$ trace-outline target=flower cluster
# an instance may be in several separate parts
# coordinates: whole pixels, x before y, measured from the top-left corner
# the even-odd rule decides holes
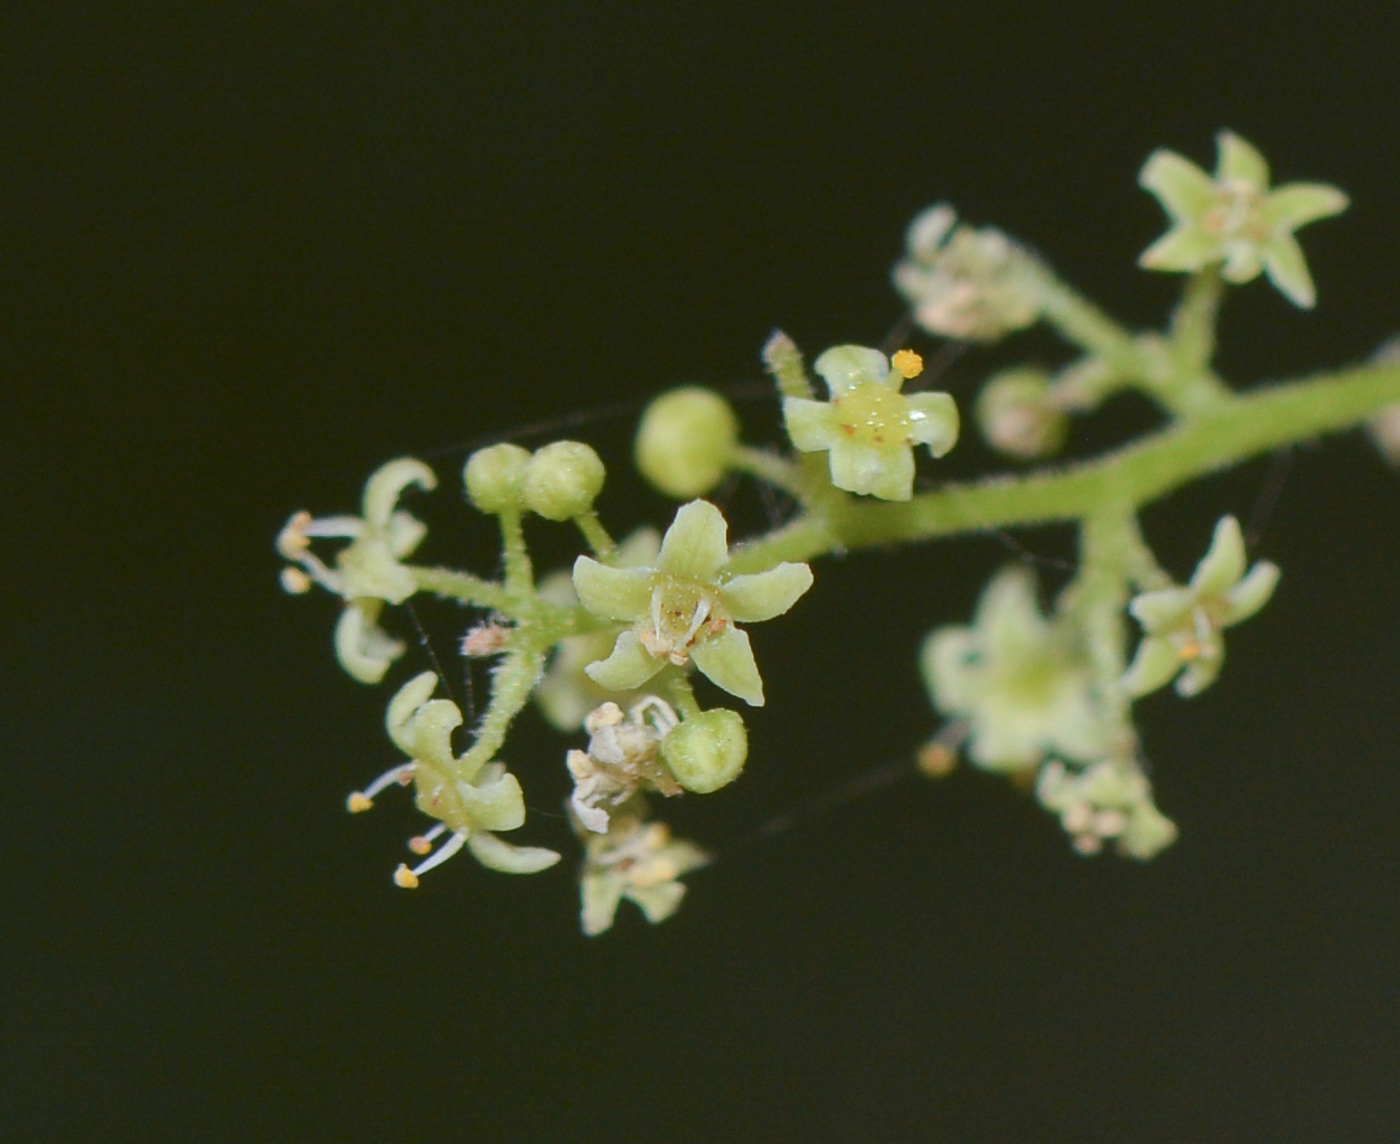
[[[1140,174],[1139,183],[1158,198],[1171,220],[1171,228],[1139,257],[1142,267],[1166,271],[1195,271],[1220,263],[1222,276],[1231,283],[1246,283],[1263,271],[1275,286],[1299,308],[1311,308],[1315,302],[1315,287],[1294,232],[1305,224],[1338,214],[1348,206],[1347,196],[1335,187],[1319,183],[1291,183],[1269,190],[1269,166],[1260,152],[1239,136],[1226,130],[1217,137],[1218,159],[1213,177],[1174,151],[1159,149],[1149,157]]]
[[[999,230],[959,224],[953,207],[939,203],[916,216],[907,233],[907,255],[893,270],[894,284],[912,306],[915,321],[927,331],[948,337],[990,342],[1035,322],[1042,308],[1030,273],[1035,265],[1031,257]]]
[[[609,657],[586,668],[591,679],[611,691],[638,689],[668,665],[682,666],[689,661],[716,685],[756,707],[764,703],[762,684],[747,634],[734,624],[769,620],[786,612],[811,587],[812,575],[807,564],[783,563],[759,574],[728,575],[727,525],[718,508],[700,499],[681,506],[663,539],[659,553],[651,568],[612,567],[586,556],[577,558],[572,583],[584,607],[595,616],[632,624],[618,636]]]
[[[315,583],[343,598],[347,603],[335,630],[334,644],[339,661],[351,676],[364,683],[377,683],[404,650],[403,644],[387,635],[377,623],[384,603],[399,604],[417,591],[413,575],[399,562],[414,551],[426,533],[425,525],[396,505],[404,490],[412,484],[428,491],[436,486],[436,475],[420,461],[407,458],[388,462],[371,476],[364,489],[361,517],[341,516],[315,519],[305,511],[293,514],[277,538],[277,550],[291,564],[282,570],[282,585],[289,593],[305,593]],[[336,553],[334,569],[326,564],[310,549],[313,538],[345,538],[352,542]]]
[[[1239,524],[1232,515],[1218,521],[1209,550],[1197,566],[1188,585],[1140,593],[1131,601],[1130,610],[1146,633],[1122,682],[1126,691],[1134,697],[1147,695],[1176,677],[1176,690],[1182,697],[1194,696],[1216,680],[1224,663],[1223,629],[1251,617],[1267,603],[1279,579],[1279,567],[1267,561],[1258,562],[1246,573],[1245,545]]]
[[[784,422],[794,446],[802,452],[828,451],[832,484],[839,488],[888,500],[909,500],[912,494],[915,469],[912,446],[924,444],[935,458],[945,455],[958,438],[959,416],[954,399],[946,393],[924,392],[906,395],[900,392],[903,382],[922,373],[923,361],[912,350],[896,353],[892,362],[877,350],[848,344],[826,350],[814,363],[814,370],[825,380],[831,396],[828,403],[788,395],[783,402]]]

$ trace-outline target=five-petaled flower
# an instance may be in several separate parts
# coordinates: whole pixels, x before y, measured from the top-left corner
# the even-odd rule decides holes
[[[945,715],[969,721],[969,759],[984,770],[1021,771],[1038,765],[1048,753],[1085,762],[1102,754],[1106,741],[1105,727],[1094,705],[1089,665],[1074,628],[1064,619],[1049,621],[1040,613],[1034,575],[1021,566],[1012,566],[996,574],[983,592],[972,627],[946,626],[933,631],[924,644],[920,664],[934,704]]]
[[[1195,695],[1215,681],[1224,663],[1223,629],[1245,620],[1260,610],[1272,595],[1279,577],[1279,567],[1268,561],[1257,562],[1246,574],[1245,546],[1239,524],[1232,515],[1218,521],[1209,550],[1197,566],[1188,585],[1145,592],[1134,597],[1128,608],[1141,624],[1146,634],[1121,682],[1129,694],[1136,697],[1150,693],[1177,676],[1176,691],[1184,697]]]
[[[758,574],[728,575],[727,525],[718,508],[702,499],[682,505],[665,535],[654,565],[644,568],[611,567],[583,555],[574,563],[573,584],[583,606],[595,616],[633,624],[618,636],[610,656],[587,667],[587,675],[606,688],[620,692],[640,687],[669,664],[684,665],[689,659],[710,681],[753,706],[764,704],[762,685],[747,634],[733,624],[768,620],[786,612],[812,585],[812,573],[806,564],[784,562]]]
[[[1243,283],[1255,278],[1262,269],[1272,283],[1299,308],[1312,308],[1316,299],[1314,286],[1302,251],[1292,233],[1303,225],[1341,213],[1348,205],[1348,197],[1336,187],[1320,183],[1291,183],[1269,190],[1269,166],[1260,152],[1239,136],[1225,130],[1217,136],[1218,160],[1213,177],[1179,154],[1162,148],[1150,155],[1139,176],[1140,185],[1155,195],[1171,218],[1171,229],[1140,256],[1140,265],[1151,270],[1194,271],[1222,262],[1222,275],[1228,282]]]
[[[581,831],[587,856],[580,880],[583,932],[591,937],[611,928],[618,905],[624,896],[635,903],[652,924],[663,921],[678,909],[686,889],[678,878],[710,861],[706,852],[691,841],[674,838],[665,823],[645,821],[646,805],[639,796],[627,802],[625,813],[614,814],[605,834]]]
[[[420,461],[406,457],[385,464],[370,477],[364,489],[361,517],[341,516],[314,519],[305,511],[293,514],[277,538],[278,552],[294,565],[282,569],[282,585],[288,592],[299,593],[309,590],[313,582],[342,597],[347,603],[335,630],[334,645],[340,662],[349,675],[364,683],[377,683],[405,647],[386,633],[376,623],[384,603],[399,604],[417,591],[413,575],[399,561],[413,552],[426,533],[426,527],[412,515],[396,508],[399,497],[410,484],[429,491],[437,485],[434,473]],[[313,538],[346,538],[352,542],[336,554],[334,568],[329,567],[310,549]]]
[[[826,382],[831,396],[829,403],[787,396],[782,403],[786,427],[794,446],[802,452],[829,451],[831,482],[839,488],[888,500],[910,500],[915,472],[912,445],[925,444],[934,457],[944,456],[958,440],[959,415],[951,395],[939,392],[901,394],[902,383],[922,372],[922,360],[912,350],[895,353],[893,364],[878,350],[852,345],[829,348],[814,362],[814,369]]]

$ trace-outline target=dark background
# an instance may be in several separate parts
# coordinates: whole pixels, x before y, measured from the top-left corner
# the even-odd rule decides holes
[[[1302,315],[1260,283],[1229,301],[1221,366],[1243,385],[1358,359],[1397,329],[1399,21],[1386,4],[1271,5],[1175,4],[672,5],[5,5],[0,17],[0,355],[4,391],[5,793],[0,846],[0,1135],[12,1140],[1395,1140],[1398,1136],[1400,793],[1395,728],[1399,487],[1358,434],[1298,452],[1271,513],[1260,511],[1266,461],[1203,484],[1147,515],[1162,560],[1184,577],[1225,510],[1265,525],[1258,551],[1285,569],[1275,603],[1234,637],[1223,683],[1190,705],[1154,697],[1141,710],[1161,803],[1182,827],[1181,843],[1151,866],[1074,857],[1054,822],[1005,786],[975,774],[899,784],[757,846],[744,844],[774,813],[907,751],[935,725],[911,668],[924,629],[969,615],[979,585],[1008,555],[995,538],[825,564],[794,616],[754,633],[771,703],[752,717],[750,771],[723,795],[666,808],[682,829],[721,850],[674,920],[651,930],[626,905],[612,934],[582,939],[569,867],[516,881],[457,860],[405,895],[388,878],[416,821],[399,799],[352,820],[341,799],[394,759],[379,725],[387,689],[361,689],[337,670],[328,646],[335,601],[283,596],[270,541],[290,510],[350,511],[371,468],[406,451],[430,458],[443,478],[428,555],[492,572],[493,543],[452,492],[465,445],[543,418],[630,402],[680,379],[744,385],[774,324],[814,352],[836,341],[878,342],[900,314],[886,277],[912,213],[941,197],[1036,244],[1067,276],[1133,324],[1160,321],[1178,284],[1132,265],[1163,219],[1133,179],[1154,145],[1213,163],[1213,133],[1229,125],[1265,150],[1279,179],[1326,178],[1352,193],[1354,209],[1304,235],[1321,305]],[[534,805],[530,841],[561,843],[562,745],[529,717],[507,751]],[[584,431],[615,465],[601,510],[618,530],[669,511],[623,474],[628,424],[605,418]],[[943,382],[965,399],[991,364],[1025,355],[1064,360],[1052,341],[1033,337],[959,359]],[[1124,400],[1083,430],[1083,449],[1151,424],[1143,407]],[[1038,554],[1067,550],[1053,529],[1020,538]],[[445,611],[429,617],[444,652],[461,624]],[[757,438],[773,427],[770,403],[744,405]],[[986,459],[969,443],[943,472],[972,472]],[[560,563],[569,555],[563,529],[534,532]],[[736,521],[760,520],[752,492],[736,491]]]

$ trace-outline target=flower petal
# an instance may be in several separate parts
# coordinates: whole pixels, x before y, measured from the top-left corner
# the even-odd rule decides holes
[[[718,508],[705,500],[694,500],[681,507],[664,536],[655,569],[678,579],[707,583],[713,582],[728,556],[726,521]]]
[[[456,782],[456,791],[475,829],[491,831],[506,831],[515,829],[523,825],[526,815],[522,789],[516,777],[507,771],[478,786],[467,782]]]
[[[426,491],[436,487],[437,480],[432,470],[424,463],[412,458],[402,458],[386,463],[371,475],[365,486],[362,503],[363,519],[373,529],[386,529],[393,511],[405,488],[413,484]]]
[[[1280,229],[1291,231],[1309,223],[1341,213],[1349,206],[1349,197],[1339,189],[1328,184],[1299,182],[1287,184],[1272,191],[1262,204],[1261,215],[1266,226],[1271,230]]]
[[[1132,663],[1121,678],[1120,683],[1126,693],[1133,698],[1140,698],[1158,689],[1170,680],[1182,666],[1180,656],[1170,642],[1162,638],[1148,637],[1140,643]]]
[[[1164,271],[1193,271],[1222,258],[1223,254],[1219,240],[1193,223],[1186,223],[1171,229],[1139,256],[1138,265],[1145,269]]]
[[[1316,298],[1315,288],[1301,248],[1291,234],[1279,233],[1269,240],[1261,249],[1265,271],[1270,281],[1291,301],[1300,308],[1309,309],[1314,306]]]
[[[697,645],[691,652],[691,657],[697,668],[716,685],[753,706],[763,706],[764,702],[762,683],[747,634],[738,628],[728,626],[721,634]]]
[[[392,742],[406,755],[412,755],[412,736],[411,721],[416,712],[431,696],[438,684],[438,677],[434,671],[425,671],[403,685],[390,701],[386,711],[386,731]]]
[[[785,426],[794,447],[800,451],[808,452],[828,449],[836,438],[836,412],[829,404],[802,398],[786,397],[783,402],[783,413]]]
[[[1149,156],[1139,175],[1139,184],[1158,198],[1165,210],[1175,220],[1195,220],[1203,216],[1213,203],[1216,192],[1214,182],[1206,172],[1179,154],[1165,149],[1158,149]]]
[[[1261,152],[1242,137],[1230,131],[1222,131],[1217,137],[1218,159],[1216,171],[1216,181],[1221,182],[1228,180],[1239,180],[1262,192],[1268,188],[1270,176],[1268,164]]]
[[[380,599],[366,598],[350,600],[342,612],[335,629],[334,646],[338,660],[345,671],[358,681],[369,684],[379,683],[391,665],[406,650],[403,643],[387,635],[375,622],[384,604]]]
[[[1221,595],[1238,582],[1245,572],[1246,556],[1243,537],[1238,521],[1231,515],[1226,515],[1217,523],[1209,549],[1194,571],[1190,583],[1191,590],[1200,598]]]
[[[885,355],[877,350],[857,345],[842,345],[828,349],[817,358],[813,366],[814,371],[826,381],[832,397],[838,397],[857,385],[870,381],[887,382],[890,369],[888,360]]]
[[[609,658],[587,665],[584,670],[586,674],[601,686],[610,690],[623,691],[639,687],[659,672],[664,665],[663,661],[652,655],[644,648],[635,632],[628,629],[619,635]]]
[[[1280,574],[1279,568],[1270,561],[1257,562],[1246,576],[1225,593],[1227,609],[1221,621],[1224,626],[1234,625],[1254,615],[1268,602],[1277,584]]]
[[[581,921],[583,932],[590,937],[605,932],[612,927],[625,884],[625,877],[612,871],[583,874],[580,884],[582,901]]]
[[[625,890],[626,896],[638,905],[650,923],[655,924],[664,920],[676,912],[686,892],[685,885],[677,881],[666,881],[653,886],[642,888],[631,887]]]
[[[721,587],[719,595],[728,618],[737,622],[763,622],[786,613],[813,584],[813,576],[808,564],[784,562],[764,572],[734,577]]]
[[[1216,681],[1223,667],[1224,657],[1222,648],[1221,654],[1191,660],[1176,681],[1175,689],[1182,698],[1189,698],[1200,693]]]
[[[487,830],[471,833],[467,840],[467,845],[481,865],[500,872],[515,874],[532,874],[551,867],[560,860],[561,855],[553,850],[536,847],[522,847],[503,841]]]
[[[653,574],[648,568],[616,568],[604,565],[588,556],[580,556],[575,562],[572,578],[574,589],[581,603],[592,614],[599,617],[624,621],[638,621],[649,613]]]
[[[919,392],[907,395],[909,426],[909,438],[911,442],[926,445],[933,457],[942,457],[957,443],[960,421],[957,404],[950,394],[943,392]]]
[[[1147,633],[1157,633],[1176,626],[1185,621],[1196,601],[1196,595],[1189,589],[1176,587],[1140,593],[1129,603],[1129,610]]]

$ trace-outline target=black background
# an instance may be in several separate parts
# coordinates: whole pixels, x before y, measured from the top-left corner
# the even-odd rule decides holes
[[[913,212],[941,197],[1034,243],[1070,278],[1134,325],[1160,321],[1179,283],[1133,268],[1163,219],[1133,179],[1154,145],[1212,163],[1214,132],[1229,125],[1265,150],[1279,179],[1326,178],[1353,194],[1350,213],[1304,233],[1321,305],[1304,315],[1259,283],[1229,301],[1221,367],[1242,385],[1356,360],[1397,329],[1397,19],[1386,4],[1284,5],[1178,4],[668,5],[6,5],[0,16],[0,234],[5,632],[0,1125],[15,1140],[1395,1140],[1400,1133],[1396,682],[1399,487],[1358,434],[1298,452],[1272,513],[1258,514],[1266,461],[1203,484],[1146,516],[1161,559],[1184,577],[1225,510],[1266,525],[1258,550],[1285,569],[1275,602],[1235,636],[1222,684],[1188,705],[1163,695],[1141,709],[1160,799],[1184,834],[1154,865],[1077,859],[1049,818],[1001,783],[963,772],[939,786],[910,780],[756,846],[743,839],[808,796],[906,752],[935,725],[911,668],[924,629],[969,615],[979,585],[1008,555],[994,537],[820,565],[816,587],[790,618],[754,632],[770,705],[751,719],[751,767],[737,787],[667,814],[721,853],[674,920],[651,930],[627,910],[605,938],[581,938],[569,868],[517,881],[457,860],[405,895],[388,878],[416,821],[401,801],[352,820],[341,800],[394,758],[379,727],[384,697],[344,678],[329,655],[335,601],[283,596],[270,541],[290,510],[351,511],[367,471],[405,451],[431,458],[443,478],[428,555],[493,572],[493,542],[452,492],[465,445],[538,419],[633,402],[676,380],[748,384],[774,324],[808,347],[880,340],[900,314],[886,277]],[[507,751],[536,809],[529,841],[561,843],[562,743],[529,718]],[[601,511],[618,530],[670,511],[624,475],[627,423],[605,418],[584,430],[614,466]],[[1024,355],[1064,360],[1053,342],[1033,337],[957,360],[942,382],[965,400],[990,365]],[[1123,400],[1083,431],[1082,450],[1151,424],[1145,408]],[[1021,537],[1038,554],[1064,553],[1069,537],[1051,529]],[[570,553],[562,528],[531,533],[559,563]],[[761,521],[761,506],[734,491],[736,530]],[[444,652],[461,624],[446,610],[429,617]],[[942,472],[971,473],[986,459],[969,443]],[[771,402],[743,406],[757,436],[772,430]]]

